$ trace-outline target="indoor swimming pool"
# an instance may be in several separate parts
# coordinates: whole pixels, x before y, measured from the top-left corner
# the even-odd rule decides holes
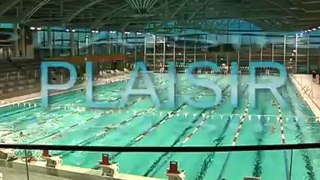
[[[296,88],[289,79],[285,86],[279,89],[280,93],[289,104],[289,108],[283,108],[278,106],[273,95],[267,91],[257,91],[257,108],[253,109],[248,105],[248,76],[244,75],[240,76],[239,91],[239,105],[236,109],[232,107],[230,97],[230,77],[221,75],[199,75],[199,78],[209,79],[217,84],[222,89],[223,99],[219,105],[211,109],[202,110],[192,108],[182,101],[184,95],[193,95],[195,99],[199,101],[213,97],[212,92],[208,89],[191,86],[184,75],[179,75],[177,81],[177,92],[178,106],[174,111],[165,109],[157,109],[148,96],[139,96],[131,97],[127,107],[123,109],[85,109],[85,91],[75,91],[50,97],[50,109],[41,109],[39,100],[32,101],[25,103],[16,103],[10,106],[0,108],[0,141],[7,143],[16,143],[95,146],[126,146],[130,147],[139,146],[215,146],[281,144],[312,143],[320,141],[320,125],[316,122],[316,118],[308,106],[301,98]],[[293,180],[309,179],[313,180],[320,176],[320,153],[316,151],[302,151],[294,151],[293,162],[293,172],[289,171],[290,161],[290,151],[273,151],[223,153],[109,153],[112,160],[120,163],[120,172],[153,177],[165,178],[165,173],[168,167],[169,161],[176,161],[180,163],[180,168],[186,171],[187,179],[194,180],[224,179],[231,180],[236,180],[246,176],[259,176],[263,179],[288,179],[289,174]],[[52,153],[62,156],[64,164],[88,168],[96,168],[101,157],[100,153],[76,152],[61,152],[57,151]],[[118,101],[126,87],[126,82],[118,82],[104,85],[95,88],[95,98],[99,100]],[[167,102],[167,94],[168,76],[161,74],[154,74],[153,79],[161,102]],[[277,76],[258,76],[259,82],[271,82],[276,80]],[[136,86],[143,87],[143,83],[141,82]]]

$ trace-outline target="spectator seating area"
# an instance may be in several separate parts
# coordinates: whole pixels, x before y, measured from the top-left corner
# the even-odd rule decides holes
[[[7,60],[0,60],[0,100],[23,95],[39,92],[41,87],[40,82],[40,61],[32,59],[11,59]],[[51,78],[49,81],[52,83],[66,83],[69,79],[69,73],[63,69],[51,69]],[[124,71],[116,70],[100,70],[98,77],[103,78],[108,78],[106,79],[112,78],[115,76],[124,75],[129,73],[128,69],[124,68]],[[83,81],[78,81],[77,84],[82,82]]]
[[[24,95],[30,93],[39,91],[40,85],[40,61],[35,60],[31,59],[18,59],[16,60],[4,60],[0,61],[0,99],[3,99],[15,96]]]
[[[22,70],[39,69],[40,69],[40,61],[32,59],[13,59],[11,60],[13,65],[15,65]]]

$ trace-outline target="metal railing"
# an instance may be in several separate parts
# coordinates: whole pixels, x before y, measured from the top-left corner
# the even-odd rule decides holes
[[[141,146],[135,147],[113,146],[85,146],[63,145],[48,145],[26,144],[0,144],[0,148],[9,149],[17,149],[40,150],[47,150],[70,151],[76,151],[99,152],[145,152],[149,153],[154,152],[210,152],[229,152],[252,151],[261,151],[265,150],[269,151],[288,150],[314,149],[320,149],[320,142],[318,143],[291,144],[284,144],[262,145],[250,145],[228,146],[185,146],[181,147],[161,146]]]
[[[37,176],[42,177],[42,173],[66,178],[88,180],[93,178],[109,180],[114,179],[113,176],[103,176],[100,174],[105,172],[105,168],[110,166],[102,163],[107,158],[109,162],[109,155],[103,152],[107,152],[111,154],[110,159],[114,158],[121,153],[140,153],[142,161],[144,160],[145,153],[159,153],[163,154],[172,153],[180,154],[187,153],[200,153],[205,156],[211,157],[212,154],[217,153],[228,153],[224,162],[228,161],[230,155],[234,153],[249,152],[253,153],[252,157],[255,157],[255,162],[260,162],[262,157],[258,155],[263,151],[270,158],[276,154],[267,151],[279,151],[278,157],[282,157],[286,160],[284,162],[282,158],[271,160],[273,161],[278,161],[277,168],[281,169],[280,173],[288,180],[293,180],[298,178],[297,173],[291,173],[296,170],[300,171],[302,170],[292,165],[303,162],[307,168],[309,179],[314,179],[320,168],[317,163],[311,162],[315,156],[312,156],[313,152],[317,152],[320,148],[320,143],[291,144],[286,144],[282,145],[278,144],[268,145],[250,145],[228,146],[201,146],[171,147],[160,146],[156,147],[134,147],[112,146],[86,146],[64,145],[51,145],[29,144],[0,144],[0,150],[7,149],[11,149],[20,150],[21,155],[23,156],[21,160],[7,163],[0,162],[0,176],[2,172],[4,177],[13,176],[9,173],[19,174],[25,176],[27,180],[37,178]],[[70,153],[80,151],[84,151],[92,153],[98,153],[97,156],[102,156],[102,161],[98,162],[95,167],[92,167],[90,175],[83,176],[83,173],[79,173],[79,169],[73,172],[71,167],[65,168],[58,166],[51,167],[48,163],[51,156],[48,151],[64,151],[64,153]],[[46,163],[41,166],[32,163],[30,157],[30,150],[42,150],[42,160],[46,160]],[[258,177],[265,174],[259,173],[262,167],[259,163],[254,165],[254,172],[248,174],[249,176]],[[306,161],[301,161],[293,156],[301,156],[301,154]],[[53,161],[55,161],[54,157],[61,157],[61,153],[57,155],[53,152]],[[174,158],[170,159],[170,169],[172,163],[175,163]],[[127,180],[135,179],[139,176],[131,176],[135,178],[124,178]],[[110,163],[118,166],[118,163],[110,161]],[[223,175],[224,169],[222,167],[220,174]],[[266,166],[272,166],[275,164],[271,163]],[[176,171],[183,174],[184,174],[184,171]],[[227,176],[233,177],[232,173]],[[146,167],[148,167],[148,163],[145,163]],[[150,175],[148,172],[144,176]],[[51,179],[49,175],[47,180]],[[87,168],[84,172],[88,172]],[[192,168],[190,171],[196,167]]]

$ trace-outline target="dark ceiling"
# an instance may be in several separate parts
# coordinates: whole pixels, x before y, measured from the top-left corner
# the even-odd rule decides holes
[[[130,31],[144,30],[147,24],[151,24],[154,29],[162,29],[167,22],[176,21],[179,28],[194,28],[194,22],[200,22],[205,23],[209,20],[222,19],[239,19],[254,23],[263,29],[269,31],[298,31],[313,27],[318,27],[320,24],[320,0],[217,0],[0,0],[0,22],[16,22],[32,26],[58,26],[76,28],[86,28],[116,30],[126,30]],[[148,9],[137,9],[132,6],[137,1],[154,1],[154,4]],[[133,1],[130,6],[130,1]]]

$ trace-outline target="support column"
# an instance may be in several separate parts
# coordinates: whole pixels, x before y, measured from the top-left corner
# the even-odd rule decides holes
[[[137,57],[137,33],[135,33],[135,40],[134,47],[135,51],[134,52],[134,58],[136,61]]]
[[[21,56],[24,57],[26,56],[26,49],[25,34],[25,29],[26,28],[22,27],[20,29],[20,44],[21,52]]]
[[[216,52],[215,55],[216,62],[218,65],[218,54]]]
[[[124,33],[122,33],[122,44],[121,53],[124,54],[125,54],[125,48],[126,50],[125,41],[125,37],[123,36],[128,36]]]
[[[260,60],[262,63],[263,55],[263,45],[261,43],[260,48]]]
[[[284,39],[283,50],[283,63],[285,67],[286,65],[286,35],[284,35]]]
[[[108,35],[108,54],[111,54],[111,49],[113,46],[113,44],[111,42],[111,34],[109,30]],[[136,59],[135,60],[136,62]]]
[[[252,52],[252,48],[250,43],[249,52],[249,63],[247,64],[250,64],[251,60]],[[251,38],[251,37],[250,36],[250,38]]]
[[[116,48],[117,46],[116,51],[117,52],[113,52],[118,54],[120,52],[119,48],[120,48],[118,43],[117,43],[116,44]],[[119,38],[119,32],[115,33],[117,34],[116,41],[118,42]]]
[[[308,34],[307,41],[307,72],[309,75],[310,71],[310,56],[309,58],[310,54],[310,48],[309,50],[310,46],[310,37]]]
[[[144,40],[144,63],[146,63],[147,49],[147,37],[145,37]]]
[[[13,29],[15,38],[16,36],[17,38],[14,42],[14,56],[17,57],[19,56],[19,39],[18,28],[18,24],[14,24],[14,28]]]
[[[49,55],[51,57],[53,57],[53,52],[52,37],[52,32],[51,27],[48,27],[47,32],[48,41]]]
[[[164,46],[163,53],[163,66],[165,66],[166,62],[166,38],[164,35],[163,44],[163,48]]]
[[[70,35],[70,44],[71,52],[71,56],[75,56],[75,37],[73,36],[75,36],[73,32],[71,32]]]
[[[295,42],[295,73],[297,73],[298,59],[298,37],[296,33]]]
[[[196,43],[195,41],[194,48],[194,62],[196,62],[197,54],[196,47],[197,49],[196,44]]]
[[[240,50],[237,50],[237,56],[238,66],[240,66]]]
[[[173,53],[173,60],[175,63],[176,59],[176,45],[174,40]]]
[[[184,38],[184,44],[183,49],[184,47],[183,52],[183,56],[184,66],[186,69],[186,41]]]
[[[272,43],[272,63],[274,60],[274,43]]]
[[[229,53],[227,53],[227,58],[226,56],[227,62],[227,66],[229,66],[229,60],[230,62],[229,57]]]
[[[93,55],[95,54],[94,47],[94,35],[91,31],[90,36],[90,54]]]
[[[153,49],[154,47],[153,52],[153,66],[155,71],[156,69],[156,35],[153,35],[154,40],[153,43]]]

